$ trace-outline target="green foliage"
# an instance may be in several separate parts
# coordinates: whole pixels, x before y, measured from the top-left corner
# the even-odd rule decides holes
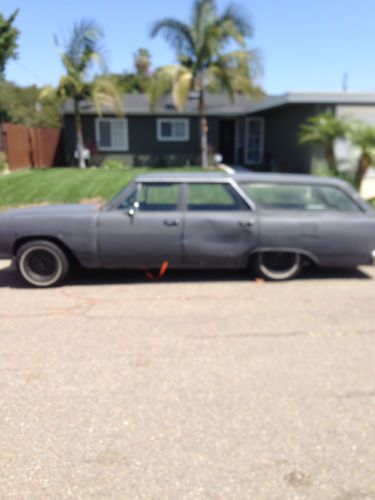
[[[340,176],[340,175],[334,150],[334,143],[335,139],[346,138],[349,128],[348,122],[341,118],[335,116],[333,112],[327,111],[308,118],[305,123],[301,125],[298,139],[300,144],[310,144],[323,145],[325,149],[325,155],[328,166],[333,175]]]
[[[2,173],[9,170],[9,166],[7,162],[7,157],[5,153],[6,152],[0,151],[0,173]]]
[[[125,72],[122,74],[112,74],[110,77],[116,86],[124,93],[147,93],[149,88],[151,77],[151,54],[146,48],[140,48],[134,55],[134,72]]]
[[[0,77],[4,77],[6,65],[9,59],[15,59],[17,56],[17,51],[18,45],[17,40],[20,33],[18,29],[13,26],[13,24],[18,14],[19,10],[17,9],[9,18],[5,19],[1,13],[0,16]]]
[[[103,164],[100,168],[104,168],[106,170],[122,170],[130,168],[129,166],[118,160],[108,158],[110,159],[106,159]]]
[[[365,177],[369,167],[375,160],[375,127],[362,122],[356,121],[350,124],[347,135],[353,145],[359,149],[360,155],[356,171],[354,177],[354,185],[359,189],[361,186],[362,182]]]
[[[342,119],[335,116],[331,111],[327,111],[307,119],[300,129],[299,140],[300,144],[320,144],[327,145],[325,144],[330,143],[339,138],[343,138],[346,136],[348,129],[348,124]]]
[[[300,144],[315,144],[324,146],[327,164],[319,167],[319,171],[312,172],[319,175],[331,175],[338,176],[353,184],[356,188],[360,189],[363,180],[371,163],[375,162],[375,127],[359,121],[350,121],[335,116],[332,112],[328,111],[312,117],[308,118],[304,124],[300,127],[299,140]],[[334,148],[334,141],[338,139],[349,139],[353,145],[359,149],[360,154],[357,167],[352,171],[340,171],[338,163],[335,157]]]
[[[355,146],[359,148],[361,152],[370,155],[372,159],[375,159],[375,127],[359,121],[353,121],[349,126],[347,132],[347,136]]]
[[[253,31],[250,23],[239,7],[231,4],[219,15],[215,0],[196,0],[193,6],[191,23],[187,24],[172,18],[167,18],[155,23],[151,32],[151,37],[161,34],[176,52],[180,64],[162,67],[155,73],[150,90],[151,101],[155,105],[158,98],[171,89],[176,106],[182,109],[191,90],[217,92],[227,92],[232,99],[236,93],[245,92],[252,95],[261,93],[260,89],[253,81],[259,67],[256,53],[247,49],[246,38],[251,36]],[[241,48],[227,52],[227,48],[234,43]]]
[[[147,77],[150,75],[151,63],[151,56],[150,52],[146,49],[144,48],[140,48],[134,55],[134,64],[136,69],[137,75]]]
[[[135,94],[143,93],[147,93],[148,91],[150,81],[150,77],[140,74],[130,73],[126,73],[120,74],[114,74],[110,75],[110,79],[115,83],[116,87],[120,89],[122,93],[137,93]]]
[[[61,116],[58,100],[52,100],[46,103],[41,103],[39,97],[41,89],[36,86],[20,87],[13,83],[4,80],[0,80],[0,121],[26,125],[26,126],[49,127],[61,127]]]

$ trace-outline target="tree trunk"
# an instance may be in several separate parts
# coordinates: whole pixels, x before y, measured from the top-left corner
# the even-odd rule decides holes
[[[359,158],[358,167],[356,175],[356,186],[359,192],[362,182],[364,178],[371,163],[371,159],[369,154],[364,152],[363,152]]]
[[[339,171],[338,171],[336,159],[334,151],[334,146],[333,142],[330,142],[326,144],[326,158],[329,168],[334,175],[337,176],[339,175]]]
[[[75,101],[74,105],[75,115],[76,138],[76,144],[78,159],[78,164],[79,168],[86,168],[86,165],[84,155],[84,146],[82,126],[82,121],[81,116],[79,110],[79,102]]]
[[[201,165],[204,169],[208,167],[208,142],[207,138],[208,128],[207,119],[205,115],[205,99],[204,90],[201,88],[199,96],[199,111],[200,123],[201,145]]]

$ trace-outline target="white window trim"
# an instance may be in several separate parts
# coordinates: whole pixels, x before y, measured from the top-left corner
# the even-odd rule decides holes
[[[189,141],[190,137],[190,122],[188,118],[158,118],[157,121],[157,140],[160,142],[184,142]],[[170,122],[176,123],[176,122],[185,124],[185,135],[182,137],[162,137],[162,124],[165,123],[172,123]]]
[[[128,124],[128,120],[125,118],[114,118],[100,117],[95,119],[95,138],[97,147],[99,151],[111,151],[120,152],[129,150],[129,141]],[[100,146],[100,122],[104,121],[105,122],[118,122],[120,119],[125,125],[125,144],[122,148],[116,147],[108,146]]]
[[[244,158],[244,163],[248,165],[258,165],[264,162],[264,155],[265,133],[265,122],[264,118],[260,117],[247,117],[245,124],[244,153],[245,157]],[[249,146],[248,142],[249,126],[251,121],[260,123],[260,160],[256,162],[248,160],[248,152]]]

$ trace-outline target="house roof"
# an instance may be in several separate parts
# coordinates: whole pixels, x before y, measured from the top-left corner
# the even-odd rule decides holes
[[[170,95],[163,96],[159,101],[156,107],[152,111],[150,100],[148,94],[124,94],[124,105],[125,114],[138,115],[147,115],[151,114],[158,115],[173,115],[181,113],[176,108]],[[206,109],[207,115],[235,115],[242,114],[251,101],[250,97],[243,95],[237,95],[233,101],[227,95],[215,94],[207,94],[206,99]],[[194,115],[198,114],[198,99],[196,95],[191,94],[186,103],[183,113],[185,115]],[[91,101],[86,101],[81,104],[82,114],[96,114],[96,110],[94,105]],[[68,100],[63,109],[63,114],[69,114],[73,113],[73,101]],[[102,110],[103,114],[109,113],[113,113],[113,108],[104,106]]]
[[[375,93],[328,93],[322,92],[316,93],[303,93],[292,92],[279,95],[269,95],[258,99],[243,95],[237,95],[233,101],[227,95],[219,94],[206,94],[206,116],[218,116],[246,115],[289,104],[360,104],[375,105]],[[131,115],[175,115],[180,113],[174,105],[171,95],[164,96],[159,101],[158,105],[152,111],[148,94],[124,94],[124,109],[126,114]],[[197,95],[192,94],[188,100],[182,114],[187,115],[198,115]],[[96,109],[92,102],[86,101],[81,104],[81,114],[96,114]],[[63,114],[73,114],[73,103],[70,99],[63,108]],[[114,114],[114,108],[106,106],[102,110],[103,114]]]
[[[260,100],[254,101],[256,100],[251,101],[247,109],[247,113],[253,113],[289,104],[330,104],[334,105],[341,104],[362,104],[375,105],[375,93],[357,93],[339,92],[337,93],[321,92],[302,93],[298,92],[291,92],[279,95],[267,96]]]

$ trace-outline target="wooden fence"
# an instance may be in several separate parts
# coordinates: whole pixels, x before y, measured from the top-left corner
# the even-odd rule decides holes
[[[0,126],[0,149],[6,153],[9,166],[11,170],[15,170],[30,167],[41,168],[45,168],[53,166],[64,165],[65,162],[62,130],[55,128],[38,128],[6,123]]]

